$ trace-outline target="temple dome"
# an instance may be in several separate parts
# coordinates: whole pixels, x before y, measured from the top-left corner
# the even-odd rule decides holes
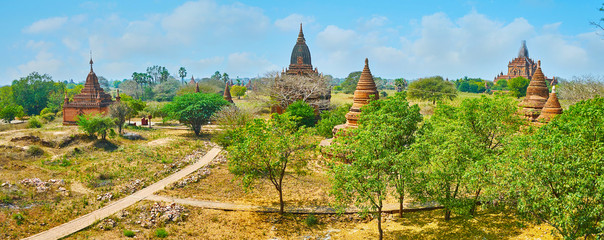
[[[537,117],[540,115],[541,111],[545,105],[547,100],[549,96],[549,92],[546,84],[544,75],[541,70],[540,61],[538,61],[537,69],[532,77],[532,78],[527,89],[526,96],[523,101],[518,105],[523,108],[524,114],[528,119],[532,121],[536,121]]]
[[[518,57],[530,58],[529,57],[528,49],[526,45],[526,41],[524,39],[522,42],[522,45],[519,51]]]
[[[549,97],[542,110],[541,113],[537,119],[537,121],[544,122],[548,122],[554,117],[557,115],[562,114],[563,111],[560,104],[555,91],[555,86],[552,86],[552,91],[549,96]]]
[[[312,66],[311,61],[311,55],[308,46],[306,45],[304,35],[302,29],[302,24],[300,24],[300,28],[299,37],[298,35],[297,41],[292,51],[290,63],[292,65],[300,64],[298,62],[298,58],[301,58],[301,63],[303,64]]]

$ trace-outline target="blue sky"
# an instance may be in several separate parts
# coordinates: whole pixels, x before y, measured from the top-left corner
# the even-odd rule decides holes
[[[4,85],[33,71],[50,74],[55,80],[84,80],[89,70],[88,65],[89,52],[93,52],[96,74],[111,79],[129,78],[133,72],[144,72],[147,66],[158,65],[166,66],[174,76],[181,65],[187,69],[188,76],[203,77],[210,76],[214,71],[227,72],[232,77],[254,77],[287,67],[292,49],[295,43],[300,22],[304,22],[304,31],[312,56],[313,65],[322,73],[344,78],[349,72],[362,70],[365,57],[369,58],[373,75],[389,78],[403,77],[408,79],[436,75],[452,78],[467,76],[492,80],[499,72],[507,70],[507,63],[516,56],[522,40],[526,40],[531,58],[542,61],[543,70],[547,77],[556,76],[567,78],[588,74],[604,75],[604,34],[588,23],[603,17],[601,0],[564,1],[546,0],[472,1],[327,1],[217,1],[211,0],[189,1],[5,1],[0,13],[2,23],[0,44],[0,85]]]

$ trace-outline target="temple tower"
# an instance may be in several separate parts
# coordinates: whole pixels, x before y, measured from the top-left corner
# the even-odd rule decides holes
[[[84,87],[80,94],[75,95],[73,101],[69,101],[67,97],[64,99],[63,110],[63,125],[76,125],[77,115],[90,114],[100,114],[104,115],[108,112],[108,108],[113,102],[110,94],[108,94],[101,88],[96,75],[93,70],[93,61],[91,57],[90,62],[90,72],[87,77]]]
[[[518,105],[523,108],[522,110],[524,115],[528,120],[532,121],[536,121],[546,103],[549,96],[549,92],[545,80],[545,78],[541,70],[540,61],[538,61],[538,65],[534,75],[533,75],[531,80],[527,89],[526,98]]]
[[[306,43],[303,32],[302,28],[302,24],[300,24],[300,29],[296,44],[292,50],[289,68],[285,69],[281,74],[294,75],[305,75],[318,76],[318,70],[312,68],[311,56],[310,51]]]
[[[231,103],[234,103],[232,99],[232,97],[230,93],[230,90],[229,83],[226,83],[225,89],[223,94],[223,98],[227,101]]]
[[[552,91],[549,95],[549,97],[542,110],[541,113],[537,119],[538,122],[548,122],[554,117],[557,115],[562,114],[563,111],[561,107],[555,91],[555,86],[556,85],[552,86]]]

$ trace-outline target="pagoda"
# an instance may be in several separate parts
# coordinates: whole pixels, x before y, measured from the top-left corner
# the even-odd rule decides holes
[[[335,133],[346,128],[354,127],[358,127],[358,121],[360,117],[362,107],[368,104],[370,100],[379,99],[379,94],[368,65],[368,60],[366,57],[365,61],[365,65],[355,90],[353,100],[353,104],[349,112],[345,116],[347,120],[347,123],[335,126],[333,132]]]
[[[518,77],[522,77],[531,80],[537,69],[537,65],[533,59],[529,58],[529,52],[524,39],[518,52],[518,56],[508,63],[508,70],[506,75],[502,72],[495,77],[494,80],[495,83],[500,80],[509,80]],[[556,81],[555,77],[551,79],[545,78],[546,81],[550,82],[551,85],[555,85]]]
[[[555,90],[555,86],[552,86],[552,91],[549,95],[549,97],[542,110],[541,113],[537,119],[538,122],[548,122],[552,119],[557,115],[562,114],[562,109],[556,94]]]
[[[192,75],[191,79],[188,84],[191,85],[195,85],[196,83],[196,82],[193,76]]]
[[[72,102],[66,95],[65,97],[63,107],[63,125],[76,125],[77,116],[89,114],[99,114],[104,115],[108,113],[108,108],[113,102],[111,96],[100,87],[97,77],[93,70],[93,62],[91,57],[90,62],[90,72],[87,77],[84,87],[80,94],[75,95]]]
[[[532,121],[536,121],[547,101],[549,96],[548,88],[546,84],[544,75],[543,75],[539,60],[537,68],[531,80],[527,89],[526,96],[519,106],[522,107],[523,114],[528,120]]]
[[[230,93],[229,83],[226,83],[225,89],[223,95],[224,100],[225,100],[231,103],[234,103],[232,99],[232,97]]]
[[[310,51],[306,43],[303,32],[301,22],[300,29],[297,41],[292,51],[289,68],[285,69],[281,74],[292,75],[301,75],[318,76],[319,74],[317,68],[313,69],[311,61],[311,56]]]

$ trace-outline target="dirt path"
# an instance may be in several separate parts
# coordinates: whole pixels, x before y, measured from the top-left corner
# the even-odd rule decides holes
[[[211,209],[230,211],[270,212],[272,213],[279,212],[279,207],[250,205],[242,204],[220,202],[192,199],[188,198],[186,199],[176,198],[167,196],[151,195],[144,199],[146,200],[173,203]],[[299,214],[306,214],[310,213],[319,214],[336,214],[337,212],[336,208],[325,206],[301,207],[290,207],[286,205],[284,211],[288,213]],[[442,208],[432,203],[423,204],[409,203],[405,203],[403,212],[411,212],[438,209]],[[399,205],[395,203],[390,203],[385,205],[384,203],[383,212],[394,213],[399,211]],[[348,208],[342,213],[347,214],[351,214],[360,212],[360,210],[356,208]]]
[[[58,239],[67,236],[87,227],[97,221],[105,218],[136,203],[137,202],[153,195],[154,192],[161,190],[168,185],[175,182],[209,163],[213,159],[217,156],[221,149],[217,148],[213,148],[198,161],[171,175],[145,188],[140,190],[129,196],[125,197],[102,208],[61,225],[40,233],[39,233],[24,239]]]

